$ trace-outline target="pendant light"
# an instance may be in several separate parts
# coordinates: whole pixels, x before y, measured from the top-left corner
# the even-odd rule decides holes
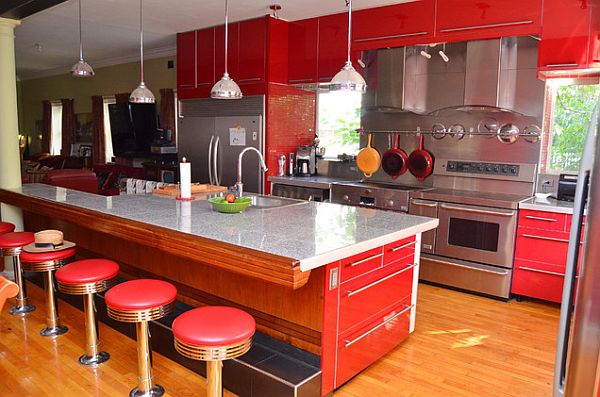
[[[142,4],[142,0],[140,0],[140,75],[141,79],[140,83],[136,89],[130,94],[129,101],[131,103],[155,103],[155,97],[153,93],[146,86],[144,80],[144,74],[143,51],[143,23]]]
[[[211,98],[216,99],[241,99],[243,95],[239,86],[230,77],[228,73],[228,4],[228,0],[225,0],[225,69],[222,78],[211,88]]]
[[[347,60],[344,66],[334,77],[331,82],[329,87],[330,91],[347,91],[365,93],[366,91],[366,83],[364,79],[353,67],[350,56],[351,46],[352,18],[352,0],[347,0],[347,4],[349,8],[348,15],[348,31],[347,54]]]
[[[88,63],[84,61],[83,55],[82,36],[82,29],[81,6],[81,0],[79,0],[79,46],[79,60],[71,69],[71,75],[75,77],[93,77],[95,73],[92,67]]]

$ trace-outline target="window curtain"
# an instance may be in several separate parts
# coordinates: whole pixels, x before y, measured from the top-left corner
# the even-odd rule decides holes
[[[42,128],[41,135],[42,133],[41,146],[41,153],[50,153],[51,130],[52,128],[52,110],[51,101],[47,100],[42,101],[43,109],[42,124]]]
[[[74,110],[74,99],[61,99],[62,109],[62,146],[61,155],[66,156],[70,156],[71,146],[76,140],[75,134],[76,132],[76,122]]]
[[[93,150],[92,159],[94,164],[101,164],[105,163],[105,151],[106,149],[104,131],[104,105],[102,96],[92,96],[92,130]]]
[[[174,91],[170,87],[165,89],[160,89],[161,101],[161,127],[165,130],[169,129],[172,133],[171,141],[176,141],[175,132],[175,114],[174,95]]]
[[[129,101],[130,93],[117,93],[119,94],[115,94],[115,99],[116,103],[128,103]]]

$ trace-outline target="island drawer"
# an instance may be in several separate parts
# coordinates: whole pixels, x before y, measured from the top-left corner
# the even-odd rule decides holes
[[[339,387],[344,383],[394,348],[408,337],[410,324],[410,314],[413,307],[409,296],[397,305],[358,329],[342,334],[338,340],[338,354],[335,387]]]
[[[415,250],[415,245],[416,241],[415,236],[411,236],[411,237],[388,244],[384,245],[384,266],[396,261],[407,257],[414,254]]]
[[[544,211],[524,210],[519,210],[519,218],[518,225],[526,227],[556,231],[566,231],[567,214]]]
[[[535,229],[534,228],[518,227],[518,233],[515,258],[558,265],[564,268],[566,263],[568,249],[569,233]]]
[[[388,308],[396,305],[400,301],[411,296],[413,278],[414,264],[406,261],[399,261],[395,263],[344,284],[340,288],[339,334],[355,328],[360,327],[362,323]]]
[[[383,247],[377,247],[377,248],[367,251],[361,253],[341,260],[341,272],[340,281],[342,283],[355,278],[363,274],[382,267],[383,263]]]

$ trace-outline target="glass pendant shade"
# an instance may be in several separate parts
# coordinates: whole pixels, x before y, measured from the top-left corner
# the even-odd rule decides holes
[[[148,89],[144,82],[141,82],[139,86],[130,94],[129,101],[131,103],[155,103],[155,97],[153,93]]]
[[[82,59],[80,59],[71,69],[71,74],[75,77],[91,77],[95,75],[93,68],[86,62]]]
[[[329,87],[330,91],[349,91],[356,92],[365,93],[367,85],[364,79],[355,69],[350,61],[347,61],[343,68],[334,76],[331,82]]]
[[[237,83],[229,77],[228,73],[224,73],[221,79],[215,84],[211,90],[211,98],[216,99],[239,99],[243,97],[241,90]]]

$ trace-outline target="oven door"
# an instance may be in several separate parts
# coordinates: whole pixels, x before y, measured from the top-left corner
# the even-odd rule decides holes
[[[438,255],[481,263],[500,266],[508,268],[513,266],[513,261],[517,218],[515,210],[494,209],[482,207],[441,203],[438,208],[439,224],[435,252]]]

